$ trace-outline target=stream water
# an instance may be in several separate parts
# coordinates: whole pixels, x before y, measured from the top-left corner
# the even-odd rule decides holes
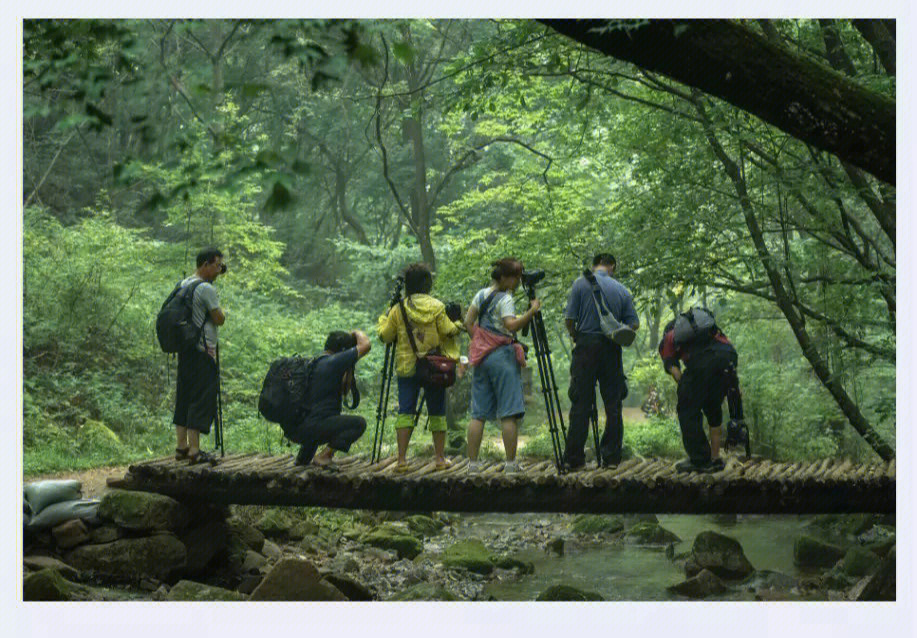
[[[685,577],[681,567],[667,558],[663,548],[577,538],[566,534],[564,556],[548,553],[534,542],[524,543],[514,554],[534,564],[535,574],[486,583],[485,592],[500,600],[532,600],[549,586],[562,583],[600,594],[605,600],[673,600],[678,598],[666,591],[666,587],[683,581]],[[741,544],[748,559],[757,570],[774,570],[793,577],[801,575],[793,563],[793,543],[810,517],[790,516],[739,516],[735,523],[721,522],[713,516],[658,515],[659,523],[682,539],[675,547],[675,554],[690,550],[697,533],[712,530],[731,536]],[[562,530],[572,517],[539,514],[495,515],[464,515],[456,533],[458,538],[477,537],[492,545],[497,539],[518,536],[520,529]]]

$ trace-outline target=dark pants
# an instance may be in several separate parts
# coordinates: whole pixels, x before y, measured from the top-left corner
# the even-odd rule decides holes
[[[209,354],[193,349],[178,353],[178,364],[175,408],[173,418],[174,425],[208,434],[216,414],[217,404],[218,374],[215,360]]]
[[[397,377],[397,381],[399,408],[399,414],[418,414],[418,405],[419,392],[423,389],[428,416],[444,416],[446,412],[445,403],[445,388],[434,386],[423,388],[416,374],[409,377]]]
[[[603,462],[615,464],[620,462],[623,438],[622,402],[625,395],[625,382],[623,370],[621,347],[601,335],[578,335],[572,354],[570,384],[568,395],[571,401],[568,430],[564,456],[565,463],[575,467],[583,464],[585,460],[584,449],[589,430],[589,420],[596,397],[595,386],[598,381],[606,416],[606,426],[600,441],[600,446]]]
[[[363,417],[354,415],[335,415],[321,420],[305,423],[300,429],[296,439],[303,444],[297,457],[297,461],[301,463],[310,463],[319,445],[326,444],[334,450],[344,452],[349,451],[351,445],[363,435],[367,424]]]
[[[738,380],[736,372],[737,355],[733,349],[716,347],[694,354],[688,360],[678,388],[677,412],[685,449],[691,462],[696,465],[703,465],[711,461],[711,449],[703,428],[703,416],[706,416],[708,424],[711,428],[721,426],[723,421],[722,402],[733,387],[736,398],[738,394]],[[733,418],[741,418],[741,403],[739,398],[737,406],[739,415],[733,414]],[[732,400],[729,408],[734,409]]]

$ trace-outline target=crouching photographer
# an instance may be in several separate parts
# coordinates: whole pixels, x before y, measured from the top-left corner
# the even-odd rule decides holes
[[[354,375],[356,362],[370,351],[371,345],[367,336],[358,329],[351,332],[339,331],[330,332],[326,340],[323,353],[315,360],[307,393],[306,402],[310,407],[308,415],[299,428],[295,439],[302,444],[295,464],[304,465],[311,463],[318,466],[329,466],[335,451],[347,452],[352,444],[362,435],[366,427],[365,419],[361,416],[341,414],[344,395],[352,391],[354,399],[350,409],[356,408],[359,402],[359,395],[356,391]],[[316,450],[324,443],[327,447],[316,456]]]

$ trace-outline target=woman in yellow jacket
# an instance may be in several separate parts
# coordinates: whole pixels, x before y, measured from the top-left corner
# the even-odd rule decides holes
[[[395,423],[398,452],[396,471],[404,471],[408,467],[405,456],[412,433],[421,385],[416,376],[417,356],[422,357],[437,348],[440,355],[459,360],[459,350],[456,338],[462,328],[460,308],[454,320],[448,316],[444,304],[430,295],[433,281],[432,274],[426,264],[416,263],[408,266],[404,273],[405,297],[401,305],[397,304],[378,318],[377,331],[382,342],[387,343],[397,340],[395,350],[395,365],[398,389],[399,413]],[[424,389],[437,470],[450,466],[444,455],[446,433],[445,404],[445,389],[440,387],[428,387]],[[416,356],[411,346],[401,309],[403,304],[412,328],[417,350]]]

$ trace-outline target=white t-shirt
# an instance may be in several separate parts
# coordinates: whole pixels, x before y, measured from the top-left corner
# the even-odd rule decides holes
[[[503,318],[508,317],[515,317],[515,304],[512,294],[508,292],[497,292],[485,310],[485,315],[480,318],[480,324],[491,331],[511,337],[512,333],[504,327]],[[480,310],[482,304],[495,289],[492,285],[477,292],[470,305]]]

